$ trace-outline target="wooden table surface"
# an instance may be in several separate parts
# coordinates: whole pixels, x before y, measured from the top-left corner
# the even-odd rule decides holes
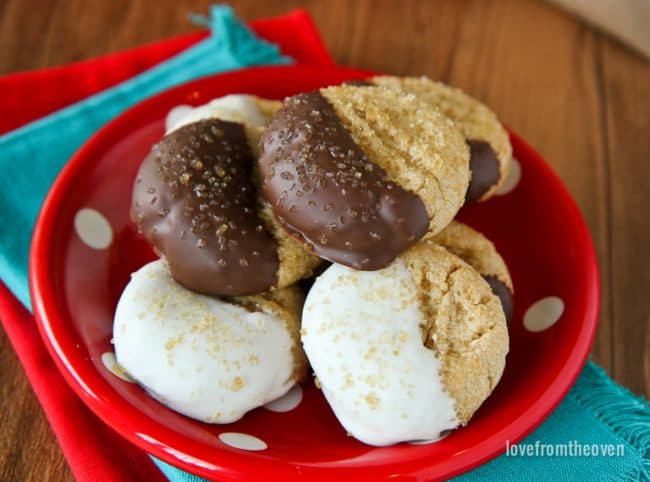
[[[341,64],[401,74],[425,74],[461,87],[492,106],[502,120],[526,138],[551,164],[569,188],[584,214],[596,245],[602,275],[602,311],[592,356],[614,379],[639,394],[650,395],[650,242],[648,160],[650,152],[650,67],[648,61],[611,38],[546,3],[532,0],[456,1],[358,1],[334,0],[303,2],[320,29],[327,47]],[[0,74],[72,62],[154,41],[196,29],[185,20],[189,12],[205,12],[210,1],[117,0],[90,2],[83,0],[0,0]],[[4,433],[0,440],[0,481],[61,481],[73,478],[4,332],[0,329],[0,424]],[[288,0],[260,1],[248,0],[232,2],[241,17],[251,19],[280,14],[301,4]]]

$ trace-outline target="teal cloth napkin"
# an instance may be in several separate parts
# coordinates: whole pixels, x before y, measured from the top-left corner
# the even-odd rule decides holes
[[[242,22],[238,21],[229,6],[212,6],[209,18],[198,17],[199,22],[210,27],[213,34],[205,40],[138,76],[12,132],[0,138],[0,226],[4,227],[0,232],[0,278],[25,306],[30,306],[27,269],[32,230],[42,202],[57,174],[72,155],[89,137],[110,120],[129,107],[154,94],[171,87],[201,76],[248,66],[291,63],[292,59],[282,56],[276,46],[256,37]]]
[[[229,7],[219,6],[211,8],[210,17],[201,21],[211,26],[212,36],[184,52],[132,79],[4,136],[0,137],[0,226],[13,226],[0,232],[0,277],[26,307],[30,304],[27,277],[29,246],[33,226],[40,206],[54,178],[76,149],[101,126],[127,108],[150,95],[191,79],[217,72],[254,65],[287,63],[292,60],[281,56],[277,47],[257,38],[247,27],[237,20]],[[589,361],[575,385],[559,407],[546,422],[523,441],[518,448],[552,446],[556,452],[564,445],[582,446],[612,447],[619,452],[611,456],[580,456],[537,454],[503,455],[456,479],[463,482],[488,479],[510,481],[549,480],[610,480],[623,481],[650,480],[650,408],[645,400],[635,396],[609,379],[599,367]],[[158,460],[153,459],[171,482],[194,482],[204,480]]]

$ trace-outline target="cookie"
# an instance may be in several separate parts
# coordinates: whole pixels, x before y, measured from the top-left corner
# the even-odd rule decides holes
[[[219,296],[230,296],[256,294],[274,288],[289,286],[301,278],[309,275],[320,261],[278,227],[268,206],[259,196],[255,154],[259,133],[258,128],[215,118],[209,118],[179,127],[168,134],[153,148],[140,167],[133,190],[131,215],[140,230],[164,258],[174,279],[187,288],[201,293]]]
[[[232,94],[217,98],[205,104],[193,108],[176,122],[172,123],[167,133],[186,125],[202,120],[212,118],[216,118],[227,121],[245,124],[254,127],[262,128],[266,126],[275,112],[282,106],[282,102],[263,98],[245,94]]]
[[[260,168],[263,194],[270,203],[279,223],[320,257],[361,270],[375,270],[386,266],[397,256],[415,243],[428,231],[439,232],[449,223],[463,203],[469,179],[469,150],[462,135],[452,122],[426,103],[391,89],[338,86],[287,98],[261,137]]]
[[[304,295],[296,288],[288,288],[253,296],[230,299],[219,299],[195,293],[184,288],[171,278],[162,261],[158,260],[144,266],[132,276],[120,299],[116,310],[113,331],[116,359],[123,370],[161,403],[182,414],[207,423],[229,423],[240,419],[246,412],[282,396],[307,374],[307,363],[299,341],[300,317]]]
[[[514,309],[514,293],[513,284],[507,266],[492,242],[479,232],[460,222],[452,221],[445,229],[433,237],[433,241],[441,245],[462,259],[480,273],[490,286],[494,294],[499,297],[508,323],[511,321]]]
[[[405,252],[386,268],[371,272],[357,271],[341,265],[332,265],[315,282],[307,297],[303,312],[301,337],[305,351],[328,403],[347,432],[364,443],[380,446],[406,441],[438,438],[442,432],[466,424],[497,384],[503,372],[509,343],[505,317],[498,299],[478,272],[458,257],[435,243],[423,241]]]
[[[457,124],[465,137],[470,148],[470,162],[471,178],[466,195],[467,201],[482,201],[491,197],[506,178],[510,168],[512,149],[508,134],[493,111],[482,103],[458,89],[425,77],[409,77],[377,76],[369,79],[368,83],[382,86],[413,94],[423,101],[434,106]]]

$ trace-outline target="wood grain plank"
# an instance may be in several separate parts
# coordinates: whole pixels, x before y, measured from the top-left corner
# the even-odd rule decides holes
[[[47,34],[50,28],[52,15],[55,9],[56,0],[7,0],[3,6],[0,24],[0,74],[37,68],[44,66],[44,48],[47,41]]]
[[[612,326],[613,361],[612,372],[615,379],[638,394],[650,397],[650,305],[647,292],[650,287],[650,235],[648,212],[650,204],[650,185],[648,181],[648,154],[650,150],[650,66],[647,60],[616,43],[602,41],[602,76],[605,106],[605,119],[608,135],[607,149],[611,165],[611,257],[610,261],[612,318],[616,321]]]
[[[356,2],[350,20],[352,28],[342,45],[335,45],[333,52],[336,59],[341,63],[394,74],[424,74],[439,78],[445,77],[451,61],[457,35],[469,2],[437,2],[433,3],[382,1],[380,2]]]
[[[52,17],[52,28],[53,32],[45,49],[45,57],[46,65],[50,66],[73,62],[105,53],[109,51],[110,41],[114,30],[119,27],[123,20],[122,13],[128,9],[129,0],[115,0],[108,2],[89,2],[82,0],[65,0],[55,10]]]

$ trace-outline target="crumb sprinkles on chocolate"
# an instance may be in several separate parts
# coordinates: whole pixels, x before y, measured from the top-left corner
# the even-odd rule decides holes
[[[262,136],[260,162],[264,193],[284,227],[309,245],[321,257],[362,270],[374,270],[385,266],[426,232],[429,222],[426,208],[419,197],[388,179],[383,169],[374,163],[356,143],[337,117],[333,106],[317,91],[289,98]]]
[[[141,166],[133,195],[133,218],[144,235],[152,242],[165,258],[175,279],[185,286],[199,292],[216,295],[235,295],[257,293],[273,286],[277,283],[278,264],[277,245],[258,215],[256,190],[252,180],[254,160],[243,125],[216,119],[207,119],[184,126],[168,134],[154,147]]]

